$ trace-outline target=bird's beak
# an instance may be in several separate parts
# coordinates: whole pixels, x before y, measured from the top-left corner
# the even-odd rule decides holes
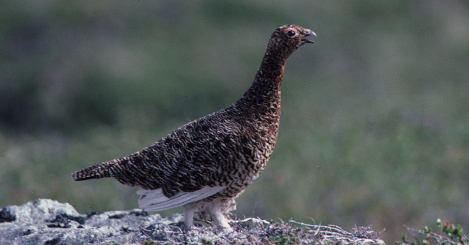
[[[304,43],[314,43],[314,41],[307,39],[304,37],[311,36],[317,37],[316,33],[308,29],[304,30],[307,32],[301,40]]]

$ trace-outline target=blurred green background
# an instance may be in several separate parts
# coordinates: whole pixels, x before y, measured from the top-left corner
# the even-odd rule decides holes
[[[73,171],[135,152],[159,139],[185,123],[230,105],[248,89],[260,64],[270,35],[279,26],[293,23],[314,30],[318,35],[313,45],[305,45],[289,58],[282,87],[282,117],[277,147],[265,171],[237,200],[236,215],[286,221],[292,218],[297,221],[319,224],[335,224],[349,230],[354,226],[372,226],[377,232],[386,229],[383,239],[391,244],[406,233],[403,224],[416,228],[434,225],[437,218],[447,219],[469,230],[469,1],[266,1],[67,1],[29,0],[25,1],[1,1],[0,9],[0,206],[20,205],[38,198],[49,198],[72,204],[79,212],[117,210],[138,208],[136,189],[121,185],[113,179],[73,182],[70,175]],[[166,216],[183,209],[160,212]]]

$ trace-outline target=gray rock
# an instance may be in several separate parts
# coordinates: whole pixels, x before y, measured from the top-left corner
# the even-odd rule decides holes
[[[1,209],[0,226],[0,244],[65,244],[108,243],[126,243],[129,241],[144,241],[147,237],[140,232],[141,227],[147,227],[153,224],[158,224],[165,225],[178,222],[182,218],[180,214],[164,219],[159,215],[150,215],[146,212],[140,210],[107,212],[99,214],[95,213],[86,215],[81,215],[68,203],[63,204],[53,200],[45,199],[39,199],[21,206],[8,206]]]
[[[229,222],[235,232],[228,232],[220,228],[209,226],[195,227],[187,231],[183,225],[181,213],[164,218],[157,214],[151,215],[144,211],[137,209],[129,211],[116,211],[101,213],[80,214],[69,204],[47,199],[39,199],[21,206],[8,206],[0,209],[0,244],[51,244],[141,244],[147,242],[147,244],[210,244],[241,244],[245,243],[256,244],[269,241],[271,243],[282,243],[290,241],[302,244],[319,244],[327,240],[335,243],[340,241],[345,243],[364,244],[385,243],[369,228],[360,228],[356,232],[349,233],[336,226],[321,226],[311,225],[294,222],[277,224],[255,218],[250,218],[243,220],[236,220]]]

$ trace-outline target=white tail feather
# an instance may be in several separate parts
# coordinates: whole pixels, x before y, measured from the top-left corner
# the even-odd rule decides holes
[[[158,211],[170,209],[181,206],[198,201],[213,195],[221,191],[227,187],[225,186],[221,186],[209,187],[207,186],[199,190],[192,192],[180,192],[174,196],[170,198],[166,197],[163,193],[161,188],[152,190],[138,189],[137,194],[141,196],[138,201],[140,209],[144,209],[147,211]]]

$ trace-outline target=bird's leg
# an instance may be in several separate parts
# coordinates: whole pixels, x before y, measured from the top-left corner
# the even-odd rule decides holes
[[[233,231],[233,230],[228,223],[227,219],[224,214],[230,210],[231,205],[233,201],[229,199],[218,199],[206,204],[204,207],[204,211],[208,213],[212,218],[214,222],[214,224],[219,226],[229,231]]]
[[[216,210],[215,213],[211,214],[211,216],[213,219],[215,224],[229,231],[233,231],[233,230],[230,225],[229,225],[227,220],[223,213],[222,214],[221,210]]]
[[[193,220],[195,211],[197,211],[198,207],[192,203],[188,203],[190,204],[183,205],[184,217],[184,223],[187,229],[191,229],[191,228],[193,224]]]

